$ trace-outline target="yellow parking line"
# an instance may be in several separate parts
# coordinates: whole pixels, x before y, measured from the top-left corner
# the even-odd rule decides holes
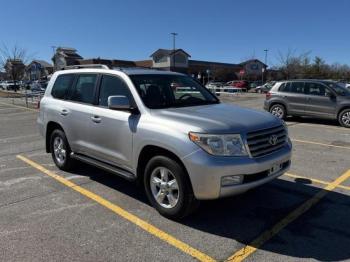
[[[333,190],[342,183],[347,180],[350,176],[350,169],[348,171],[329,184],[317,193],[310,199],[306,201],[301,205],[290,213],[284,218],[276,224],[269,230],[265,231],[248,245],[238,251],[228,258],[227,261],[241,261],[243,260],[252,254],[260,247],[281,231],[284,228],[306,212],[317,203],[331,191]]]
[[[312,144],[317,145],[329,147],[339,148],[346,149],[350,150],[350,147],[343,146],[339,146],[335,145],[327,144],[317,142],[302,140],[294,139],[290,139],[293,141],[291,142],[296,142],[308,144]]]
[[[33,167],[45,174],[53,178],[61,183],[66,186],[78,192],[88,198],[96,202],[112,211],[130,222],[141,228],[147,232],[160,239],[177,248],[187,254],[201,261],[215,261],[214,259],[198,250],[179,240],[136,216],[123,209],[117,205],[112,203],[98,195],[87,190],[64,178],[47,169],[35,162],[21,155],[17,155],[17,159],[18,158]]]
[[[328,185],[332,182],[329,182],[313,178],[306,177],[292,174],[290,173],[286,173],[283,175],[294,178],[307,179],[315,183],[326,185]],[[350,190],[350,187],[348,186],[338,185],[337,188],[341,188],[346,190]]]

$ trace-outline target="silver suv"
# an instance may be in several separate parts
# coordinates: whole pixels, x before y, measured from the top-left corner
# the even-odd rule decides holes
[[[286,118],[288,116],[305,116],[321,118],[337,119],[340,125],[350,128],[350,91],[336,82],[327,80],[290,80],[276,83],[267,94],[264,106],[265,110],[282,119]]]
[[[164,216],[175,219],[183,217],[196,209],[200,200],[213,199],[239,194],[263,184],[280,176],[289,168],[290,164],[292,146],[285,126],[281,120],[268,113],[245,109],[235,106],[221,103],[213,94],[192,78],[182,74],[155,70],[133,69],[110,69],[103,68],[75,69],[58,71],[52,77],[41,101],[38,122],[41,134],[46,138],[46,151],[51,153],[56,166],[63,170],[70,170],[77,160],[96,166],[143,185],[147,196],[152,205]]]

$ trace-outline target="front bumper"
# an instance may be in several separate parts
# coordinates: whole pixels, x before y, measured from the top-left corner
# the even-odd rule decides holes
[[[201,149],[183,158],[183,162],[188,172],[192,185],[195,197],[200,200],[213,199],[230,196],[242,193],[248,190],[268,182],[280,176],[289,169],[291,156],[292,146],[290,143],[286,143],[284,147],[277,151],[265,156],[257,158],[243,157],[223,157],[210,155]],[[225,176],[230,176],[232,175],[242,175],[247,178],[246,181],[240,184],[229,186],[221,186],[221,178]],[[277,172],[270,175],[264,175],[264,173],[269,171],[275,164],[280,164],[284,167]],[[254,179],[248,179],[254,177]]]

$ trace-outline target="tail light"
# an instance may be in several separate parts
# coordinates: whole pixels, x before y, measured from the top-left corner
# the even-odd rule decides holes
[[[38,100],[37,105],[37,107],[35,108],[40,109],[40,101],[42,100]]]
[[[266,95],[266,99],[269,99],[271,97],[271,93],[269,92],[267,92]]]

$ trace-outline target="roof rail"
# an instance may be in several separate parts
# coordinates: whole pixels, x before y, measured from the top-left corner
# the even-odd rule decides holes
[[[66,66],[61,69],[61,70],[74,69],[93,68],[98,68],[105,69],[109,69],[109,67],[105,65],[101,64],[83,64],[81,65],[76,65]]]

